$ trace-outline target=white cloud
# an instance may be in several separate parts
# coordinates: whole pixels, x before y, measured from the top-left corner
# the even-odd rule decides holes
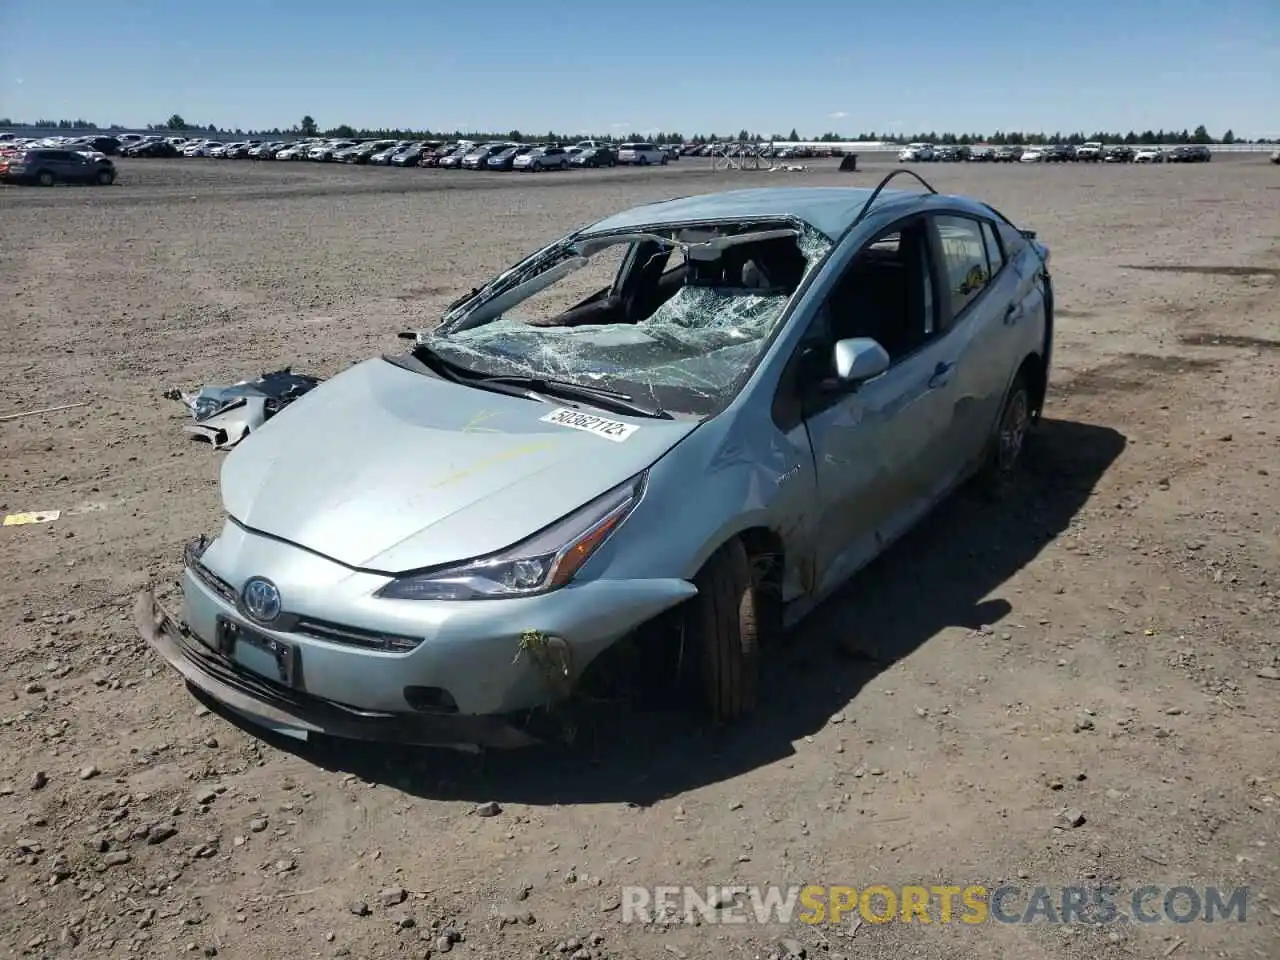
[[[849,116],[848,112],[841,110],[833,112],[828,115],[830,119],[844,119]]]
[[[22,85],[24,82],[23,78],[14,78],[14,83],[18,85]]]

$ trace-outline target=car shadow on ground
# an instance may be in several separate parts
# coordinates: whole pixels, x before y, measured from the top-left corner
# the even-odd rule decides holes
[[[767,667],[768,696],[752,721],[720,731],[701,725],[686,712],[611,704],[582,705],[565,718],[575,734],[570,741],[515,752],[480,755],[388,745],[354,744],[324,739],[306,745],[272,736],[269,740],[325,768],[344,771],[424,798],[522,803],[535,805],[612,802],[644,805],[787,758],[795,752],[794,742],[818,731],[851,702],[869,681],[949,627],[978,629],[996,624],[1013,609],[1008,601],[990,595],[1036,557],[1043,545],[1064,531],[1125,447],[1125,438],[1113,428],[1046,418],[1028,448],[1024,476],[997,497],[971,486],[960,491],[789,634]]]

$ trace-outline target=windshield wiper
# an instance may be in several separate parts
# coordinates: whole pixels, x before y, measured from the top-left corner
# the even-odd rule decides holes
[[[657,419],[674,419],[671,415],[659,407],[647,407],[634,401],[630,395],[605,388],[566,381],[528,376],[509,375],[480,376],[480,382],[496,383],[527,387],[542,394],[582,400],[604,408],[634,415]]]
[[[409,356],[424,367],[452,382],[486,389],[539,402],[547,402],[546,395],[577,399],[614,411],[656,419],[675,419],[659,406],[649,407],[636,403],[630,395],[604,388],[567,381],[520,375],[488,375],[452,362],[419,341]],[[404,366],[395,359],[388,357],[391,362]]]
[[[406,358],[384,357],[389,361],[407,369],[414,369],[402,361],[406,359],[451,382],[467,386],[474,386],[504,394],[543,403],[547,402],[546,398],[537,393],[530,384],[504,382],[500,377],[490,383],[490,378],[446,359],[420,342]]]

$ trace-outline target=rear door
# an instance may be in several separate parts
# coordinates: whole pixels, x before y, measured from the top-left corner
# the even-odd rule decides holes
[[[51,169],[58,178],[67,180],[76,179],[83,176],[83,166],[76,161],[80,159],[77,154],[66,150],[54,150],[46,153],[44,165]]]
[[[1014,356],[1016,341],[1007,331],[1020,320],[1019,278],[1014,270],[1006,269],[1004,252],[992,221],[966,213],[939,213],[931,216],[942,297],[942,341],[947,345],[942,361],[949,365],[951,381],[945,414],[950,426],[933,453],[931,469],[938,493],[948,487],[982,455],[1010,377],[1021,359]]]

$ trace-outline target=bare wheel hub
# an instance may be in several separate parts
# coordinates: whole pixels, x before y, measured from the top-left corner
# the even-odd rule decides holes
[[[998,467],[1001,472],[1006,472],[1012,469],[1017,462],[1022,450],[1029,425],[1030,419],[1028,396],[1024,389],[1019,389],[1009,400],[1002,419],[998,439]]]

